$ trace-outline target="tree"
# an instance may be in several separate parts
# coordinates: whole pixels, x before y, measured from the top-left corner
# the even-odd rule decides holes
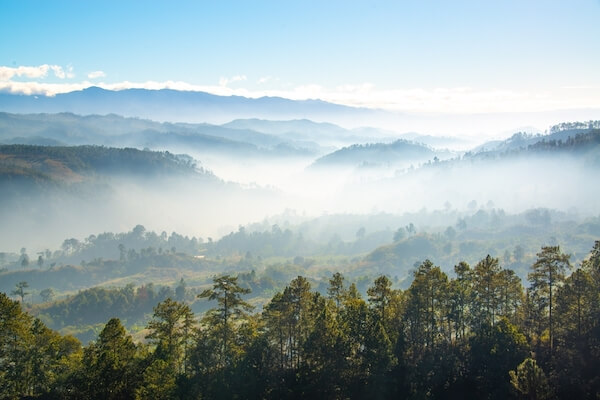
[[[303,276],[298,276],[281,292],[276,294],[270,302],[265,307],[264,317],[267,337],[273,346],[276,360],[281,377],[292,375],[298,370],[304,359],[304,346],[313,325],[314,297],[310,290],[310,284]]]
[[[426,348],[433,352],[437,337],[440,332],[440,322],[443,317],[444,304],[448,290],[447,275],[443,272],[429,260],[425,260],[417,269],[414,273],[414,279],[408,291],[408,297],[406,307],[405,319],[407,323],[408,335],[414,359],[421,357]]]
[[[40,297],[41,297],[43,302],[48,302],[52,300],[54,296],[54,292],[52,288],[45,288],[47,289],[43,289],[40,293]]]
[[[177,300],[182,302],[185,300],[186,290],[186,284],[183,278],[181,278],[179,283],[175,290],[175,295],[177,299]]]
[[[598,376],[599,361],[598,332],[596,327],[598,322],[598,314],[594,312],[594,301],[598,294],[598,289],[587,270],[579,268],[571,274],[557,291],[555,305],[555,354],[554,366],[558,366],[552,372],[552,380],[559,383],[556,389],[559,398],[570,396],[574,398],[589,398],[592,393],[600,393],[598,386],[600,382],[593,378]]]
[[[415,235],[417,231],[415,225],[411,222],[405,227],[406,231],[407,232],[409,237]]]
[[[462,261],[453,268],[457,278],[450,281],[448,297],[449,297],[450,317],[454,322],[455,326],[454,330],[456,335],[462,338],[466,338],[466,328],[469,321],[470,313],[469,307],[471,303],[472,293],[472,271],[468,263]]]
[[[343,353],[347,355],[347,366],[343,376],[346,382],[344,386],[348,388],[349,398],[352,394],[361,393],[366,385],[366,376],[367,372],[363,367],[366,361],[364,359],[366,355],[365,348],[365,340],[369,334],[368,329],[369,310],[366,303],[361,297],[354,283],[351,283],[348,293],[344,301],[339,320],[340,322],[339,326],[342,331],[343,344],[345,349]]]
[[[522,320],[521,306],[523,302],[523,289],[520,278],[516,275],[514,271],[509,269],[503,269],[499,274],[499,282],[500,286],[499,295],[499,303],[498,316],[505,317],[512,323],[516,324]]]
[[[316,307],[321,310],[316,317],[314,326],[304,345],[305,358],[303,372],[303,379],[308,387],[306,393],[323,399],[332,398],[338,398],[343,384],[341,377],[346,363],[347,349],[343,344],[343,336],[335,315],[332,311],[333,306],[331,300],[318,297]]]
[[[25,289],[29,287],[29,285],[26,281],[22,281],[16,284],[16,289],[10,292],[14,296],[17,295],[21,297],[21,304],[24,304],[24,297],[30,294],[30,293],[25,291]]]
[[[23,312],[19,303],[8,298],[4,293],[0,293],[0,396],[7,399],[18,398],[26,394],[26,381],[23,374],[26,369],[26,344],[32,340],[28,328],[31,322],[31,317]]]
[[[126,261],[126,257],[127,253],[126,248],[122,243],[118,245],[118,246],[120,261],[122,262]]]
[[[78,240],[74,238],[70,238],[72,239],[65,239],[61,247],[65,255],[71,255],[77,252],[81,249],[82,245],[82,243]]]
[[[448,226],[444,232],[444,234],[448,240],[454,240],[456,237],[457,233],[456,231],[453,227],[449,226]]]
[[[591,277],[584,269],[577,269],[565,280],[564,284],[558,291],[556,302],[556,307],[558,316],[557,320],[560,321],[559,329],[571,339],[581,340],[584,334],[588,333],[594,325],[596,316],[592,310],[594,299],[597,294]]]
[[[377,320],[385,327],[387,316],[386,312],[388,304],[390,303],[393,292],[391,288],[392,282],[386,276],[382,275],[375,279],[373,287],[368,288],[367,293],[369,297],[369,302],[376,311]]]
[[[381,321],[372,319],[368,322],[367,331],[364,342],[364,354],[362,367],[367,373],[367,388],[368,398],[373,398],[378,399],[385,398],[386,385],[385,378],[388,372],[394,363],[393,346]]]
[[[34,319],[28,314],[22,311],[20,303],[9,298],[4,293],[0,293],[0,399],[9,399],[43,397],[51,391],[58,394],[61,386],[60,382],[70,371],[68,370],[80,356],[80,343],[71,336],[62,337],[49,329],[38,319]],[[47,396],[53,398],[59,398],[63,396]]]
[[[477,331],[475,335],[470,338],[469,343],[470,350],[469,359],[470,376],[476,381],[477,390],[480,398],[503,399],[508,398],[510,393],[510,385],[507,379],[509,372],[517,367],[519,363],[528,355],[528,345],[525,337],[516,326],[511,324],[505,317],[498,320],[494,326],[489,325]]]
[[[329,281],[329,286],[327,290],[328,294],[331,299],[335,301],[336,307],[339,310],[341,304],[345,296],[346,291],[344,287],[344,278],[342,274],[338,272],[336,272]]]
[[[514,250],[513,253],[513,257],[516,262],[521,262],[523,259],[525,255],[525,253],[523,247],[519,245],[517,245]]]
[[[85,379],[89,386],[90,395],[100,397],[104,399],[120,399],[133,398],[140,379],[135,363],[137,350],[130,335],[128,335],[118,318],[113,318],[108,321],[98,337],[97,341],[86,348],[84,357]]]
[[[532,272],[528,274],[528,279],[531,284],[532,293],[538,302],[541,309],[547,310],[548,319],[549,345],[550,355],[552,355],[554,344],[554,326],[553,313],[554,301],[553,297],[556,287],[561,285],[565,278],[565,271],[571,267],[569,261],[570,256],[565,254],[561,253],[559,246],[544,246],[537,255],[537,259],[532,268]]]
[[[596,240],[594,246],[589,255],[582,264],[582,269],[589,274],[590,278],[593,280],[593,284],[596,288],[600,288],[600,240]],[[592,312],[600,318],[600,291],[596,291],[596,295],[592,298]]]
[[[144,371],[141,385],[136,389],[135,398],[140,400],[144,399],[169,400],[174,399],[177,386],[176,383],[176,377],[169,363],[161,359],[155,359]]]
[[[531,400],[542,400],[552,398],[552,391],[549,385],[543,370],[539,367],[534,359],[526,358],[522,363],[518,365],[517,369],[510,371],[511,384],[520,395],[521,398]]]
[[[160,359],[168,363],[173,371],[180,372],[184,372],[189,356],[189,342],[192,336],[192,329],[195,322],[193,313],[187,305],[174,301],[169,297],[155,307],[153,316],[147,327],[151,332],[145,337],[156,345],[155,358]]]
[[[34,319],[30,327],[31,339],[27,344],[26,359],[28,364],[26,369],[29,382],[30,397],[44,397],[49,394],[48,398],[65,398],[72,387],[69,383],[71,375],[77,370],[81,360],[81,343],[75,338],[71,336],[62,336],[48,328],[38,319]]]
[[[220,366],[227,366],[231,364],[234,355],[232,350],[235,346],[233,342],[235,330],[235,323],[246,317],[253,308],[250,304],[242,300],[241,296],[250,293],[250,289],[241,288],[237,283],[237,277],[233,277],[229,275],[224,275],[213,279],[213,288],[204,290],[198,297],[217,301],[218,307],[208,310],[202,322],[210,328],[215,330],[215,337],[218,338],[218,346],[216,350],[219,356]]]
[[[361,227],[357,230],[356,235],[357,240],[362,239],[365,237],[366,233],[366,229],[363,227]]]
[[[289,304],[289,312],[286,316],[287,323],[289,331],[289,336],[291,340],[289,348],[290,350],[290,359],[295,369],[299,368],[304,358],[303,350],[304,344],[307,339],[312,327],[313,321],[312,309],[311,308],[313,297],[310,284],[306,278],[299,276],[291,281],[289,286],[284,289],[283,300]]]
[[[393,236],[393,241],[396,242],[397,242],[405,238],[406,234],[406,230],[402,227],[399,227],[395,232]]]
[[[499,311],[501,294],[501,271],[498,259],[487,255],[487,257],[479,262],[475,267],[473,271],[473,285],[474,305],[473,314],[475,327],[479,328],[486,325],[493,325]]]

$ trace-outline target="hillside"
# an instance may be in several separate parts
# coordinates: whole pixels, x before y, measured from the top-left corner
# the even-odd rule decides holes
[[[600,128],[600,121],[589,121],[585,122],[567,122],[555,125],[551,127],[546,134],[530,134],[522,132],[518,132],[514,134],[508,139],[491,141],[485,143],[471,150],[472,153],[485,152],[504,152],[525,149],[541,141],[552,142],[566,142],[569,138],[573,139],[576,135],[587,133]]]
[[[32,181],[43,180],[61,183],[72,183],[81,182],[102,175],[132,175],[140,177],[152,177],[172,175],[202,176],[209,179],[216,179],[213,175],[201,169],[197,169],[194,161],[186,156],[179,156],[166,152],[143,151],[129,148],[120,149],[97,146],[78,146],[74,147],[54,146],[0,145],[0,182],[4,183],[16,179],[23,181]]]
[[[390,144],[380,143],[361,145],[355,145],[343,148],[320,158],[313,163],[313,167],[338,166],[382,165],[391,164],[402,164],[407,166],[413,163],[418,163],[433,159],[439,153],[424,145],[403,140],[398,140]]]
[[[131,147],[178,152],[193,152],[197,154],[220,154],[249,157],[281,155],[305,155],[318,150],[318,146],[314,144],[306,146],[287,139],[247,129],[233,129],[222,126],[206,124],[164,123],[136,118],[126,118],[115,114],[82,116],[70,113],[46,114],[18,114],[0,113],[0,143],[9,144],[66,145],[101,145],[115,147]]]

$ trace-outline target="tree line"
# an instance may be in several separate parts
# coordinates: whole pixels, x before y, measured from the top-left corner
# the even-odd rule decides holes
[[[348,285],[340,272],[332,276],[325,294],[312,290],[309,280],[299,275],[269,301],[260,312],[253,313],[253,306],[243,299],[250,291],[240,286],[235,276],[215,276],[212,287],[198,294],[215,305],[198,320],[185,302],[167,298],[155,306],[145,331],[146,342],[136,344],[116,317],[109,320],[94,342],[82,348],[76,339],[55,333],[22,310],[19,303],[0,293],[0,398],[34,397],[91,399],[284,398],[406,398],[410,399],[461,398],[508,399],[597,398],[600,393],[600,241],[596,241],[590,255],[574,271],[567,256],[556,246],[542,247],[529,273],[527,289],[512,270],[501,268],[499,260],[488,255],[472,267],[463,261],[455,266],[452,278],[427,259],[416,267],[410,287],[405,290],[394,289],[386,276],[377,277],[363,298],[354,284]]]

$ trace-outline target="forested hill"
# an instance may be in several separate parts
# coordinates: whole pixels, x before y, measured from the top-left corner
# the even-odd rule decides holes
[[[94,176],[103,175],[130,175],[142,177],[164,176],[171,175],[194,175],[216,180],[215,176],[210,173],[198,168],[193,160],[189,156],[177,155],[166,152],[143,151],[130,148],[111,148],[99,146],[78,146],[72,147],[50,146],[12,145],[0,145],[0,182],[15,181],[47,181],[57,183],[76,183],[83,182]]]
[[[551,138],[542,140],[528,146],[528,150],[550,150],[555,149],[565,151],[573,151],[589,153],[595,152],[599,152],[600,148],[600,128],[596,128],[577,133],[573,135],[568,136],[564,139],[555,139]]]
[[[473,153],[486,152],[503,152],[521,150],[534,146],[539,142],[556,144],[569,143],[572,145],[577,145],[581,143],[581,138],[587,136],[595,136],[600,128],[600,121],[590,121],[586,122],[567,122],[555,125],[551,127],[546,135],[538,134],[534,135],[521,132],[516,133],[506,140],[487,142],[472,150]],[[574,140],[579,136],[579,140]]]
[[[361,145],[354,145],[340,149],[317,160],[312,167],[333,166],[355,166],[373,164],[378,164],[417,163],[426,161],[434,158],[437,153],[427,146],[400,139],[391,143],[380,143]]]

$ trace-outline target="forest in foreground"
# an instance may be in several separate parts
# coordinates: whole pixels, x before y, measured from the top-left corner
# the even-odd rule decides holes
[[[406,290],[394,289],[388,276],[378,276],[368,289],[366,298],[339,273],[332,274],[325,296],[312,289],[308,279],[298,275],[257,313],[243,298],[250,290],[239,285],[237,276],[221,275],[214,278],[212,286],[197,295],[212,302],[213,307],[197,319],[187,303],[167,298],[155,306],[143,341],[135,342],[117,317],[109,319],[95,340],[83,347],[76,338],[54,332],[22,309],[20,303],[0,293],[0,398],[146,399],[229,398],[451,398],[506,399],[599,398],[600,386],[600,241],[596,241],[589,255],[575,269],[559,246],[542,246],[527,276],[528,288],[512,270],[501,268],[499,260],[488,255],[473,266],[463,261],[455,266],[452,278],[427,259],[414,270],[412,283]]]

